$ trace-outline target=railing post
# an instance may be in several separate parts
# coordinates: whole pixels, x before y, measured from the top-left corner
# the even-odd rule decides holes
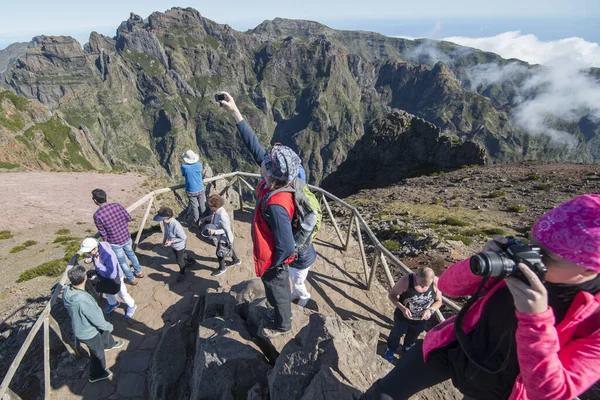
[[[49,322],[48,318],[44,318],[43,335],[43,343],[44,365],[44,397],[49,398],[51,388],[50,381],[50,355],[49,332]]]
[[[394,279],[389,269],[389,267],[384,255],[382,255],[381,259],[381,263],[384,269],[390,288],[392,288],[394,287],[395,283]]]
[[[158,214],[158,210],[161,208],[158,205],[158,199],[156,198],[154,199],[157,200],[152,203],[153,209],[155,214]],[[162,233],[164,234],[164,229],[163,224],[159,223],[159,227],[160,227]]]
[[[355,221],[358,240],[359,248],[361,255],[365,277],[365,280],[368,285],[369,274],[368,269],[368,263],[367,261],[362,238],[360,224],[356,216],[354,216],[357,220]]]
[[[380,251],[376,250],[373,263],[371,270],[370,275],[368,279],[367,289],[369,292],[372,288],[373,281],[375,280],[377,265],[378,267],[380,257],[384,257],[381,253]]]
[[[239,198],[240,206],[240,212],[243,212],[244,210],[242,192],[242,184],[240,180],[240,178],[238,175],[237,180],[237,185]]]
[[[80,355],[77,346],[67,336],[63,336],[62,332],[58,323],[50,314],[48,318],[50,326],[55,333],[61,341],[67,350],[75,359],[79,359]]]
[[[330,208],[329,204],[328,204],[324,194],[322,194],[322,200],[328,213],[328,214],[332,221],[332,223],[342,246],[346,245],[345,244],[342,235],[335,219]]]
[[[139,243],[142,234],[154,200],[154,196],[153,195],[150,199],[143,218],[139,229],[137,233],[135,241],[133,245],[133,246],[134,251],[137,247]]]
[[[346,240],[344,247],[344,251],[346,251],[348,250],[352,232],[353,225],[355,221],[355,218],[354,213],[351,213],[350,222],[349,220],[348,229]]]

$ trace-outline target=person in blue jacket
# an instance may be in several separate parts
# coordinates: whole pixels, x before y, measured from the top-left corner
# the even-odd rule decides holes
[[[185,163],[181,165],[181,173],[185,180],[185,189],[189,199],[189,202],[187,212],[187,217],[191,226],[198,227],[200,219],[204,214],[206,210],[206,199],[202,175],[202,164],[199,160],[199,155],[191,150],[187,150],[183,155],[183,159]]]
[[[306,289],[304,282],[307,276],[309,269],[316,259],[316,252],[312,242],[309,247],[304,251],[298,254],[295,259],[289,266],[289,274],[292,281],[292,287],[291,300],[298,300],[298,305],[305,306],[310,298],[310,294]],[[225,100],[219,102],[220,106],[225,108],[231,111],[235,118],[237,127],[245,144],[250,151],[256,163],[260,166],[267,152],[261,145],[252,129],[243,118],[230,94],[226,92],[222,92],[225,96]],[[281,218],[281,222],[269,222],[275,238],[289,238],[290,243],[278,244],[276,239],[276,251],[284,252],[280,249],[292,247],[292,250],[295,246],[293,238],[288,235],[281,235],[277,230],[277,226],[283,226],[283,220],[287,218],[286,213],[273,213],[272,218]],[[306,174],[301,164],[297,176],[306,182]]]

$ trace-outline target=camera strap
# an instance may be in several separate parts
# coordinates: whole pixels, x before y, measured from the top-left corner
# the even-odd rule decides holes
[[[510,351],[507,355],[501,366],[495,370],[491,370],[478,361],[477,361],[475,356],[474,356],[466,335],[463,329],[462,323],[465,315],[478,299],[482,290],[488,279],[486,276],[482,281],[475,293],[471,296],[467,302],[458,313],[454,324],[454,328],[457,339],[458,342],[468,359],[478,368],[490,374],[496,374],[505,370],[508,365],[510,357]]]

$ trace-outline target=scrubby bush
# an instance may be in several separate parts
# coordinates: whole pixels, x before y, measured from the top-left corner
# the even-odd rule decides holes
[[[21,245],[13,247],[9,252],[14,254],[24,250],[28,247],[35,245],[37,242],[32,240],[28,240]]]
[[[398,251],[400,248],[400,243],[394,240],[386,240],[382,242],[382,244],[387,250],[391,252]]]
[[[449,240],[460,241],[466,245],[468,246],[472,244],[472,239],[466,236],[462,235],[453,235],[446,237]]]
[[[8,230],[4,230],[0,231],[0,240],[4,240],[9,239],[13,237],[12,233]]]
[[[505,196],[506,193],[503,191],[494,191],[496,192],[492,192],[487,195],[487,198],[494,199],[492,198],[497,198]]]
[[[515,204],[517,205],[511,205],[507,207],[507,211],[511,212],[515,212],[520,213],[525,211],[525,207],[521,205]]]
[[[70,234],[70,230],[65,228],[61,228],[63,229],[59,229],[56,233],[56,235],[66,235]]]
[[[79,242],[80,240],[80,239],[75,237],[69,236],[57,236],[52,243],[62,243],[66,242],[75,241]]]
[[[454,226],[467,226],[470,224],[455,217],[448,217],[440,221],[440,224]]]
[[[29,269],[21,273],[17,282],[22,282],[30,280],[40,276],[56,277],[61,275],[64,271],[70,259],[79,249],[79,244],[76,242],[69,244],[66,248],[64,257],[50,261]]]
[[[532,181],[536,181],[541,179],[541,177],[540,175],[536,173],[531,173],[527,178],[527,179]]]
[[[549,184],[538,184],[540,185],[535,185],[533,188],[534,190],[543,191],[547,190],[552,186]]]
[[[505,230],[504,230],[501,228],[485,228],[487,229],[483,229],[483,232],[491,236],[496,235],[500,235],[505,236],[506,234]]]

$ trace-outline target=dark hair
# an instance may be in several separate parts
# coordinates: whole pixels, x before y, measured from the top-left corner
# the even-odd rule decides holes
[[[78,264],[74,266],[68,271],[67,275],[69,279],[72,284],[77,286],[84,282],[86,275],[86,268]]]
[[[101,189],[94,189],[92,192],[92,199],[96,201],[97,203],[101,204],[106,203],[107,199],[107,196],[105,191]]]
[[[170,218],[174,216],[173,211],[171,208],[167,207],[161,207],[158,212],[158,215],[162,217],[165,217]]]
[[[211,195],[208,200],[209,207],[218,209],[224,205],[224,200],[222,196],[218,195]]]
[[[273,191],[286,186],[290,183],[287,182],[287,180],[280,180],[273,178],[272,179],[269,188],[270,191]]]

